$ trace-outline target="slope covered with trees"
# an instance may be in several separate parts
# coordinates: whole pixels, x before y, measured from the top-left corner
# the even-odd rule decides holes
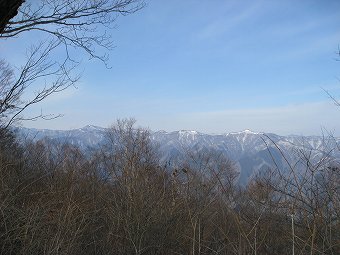
[[[78,148],[67,144],[29,143],[20,147],[9,133],[3,132],[0,157],[0,171],[1,187],[0,248],[2,254],[295,254],[336,254],[340,253],[339,196],[339,171],[337,166],[331,167],[327,162],[312,164],[307,159],[305,172],[297,174],[293,171],[284,174],[278,169],[273,169],[251,181],[248,186],[242,189],[235,184],[237,174],[231,161],[217,153],[190,153],[183,164],[174,168],[160,163],[159,150],[151,144],[149,130],[134,128],[133,121],[125,120],[118,122],[109,129],[107,135],[110,142],[101,148],[90,158],[84,156]]]

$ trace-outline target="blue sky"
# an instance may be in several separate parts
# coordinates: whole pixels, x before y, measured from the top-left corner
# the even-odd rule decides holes
[[[336,53],[340,44],[340,1],[325,0],[321,1],[273,1],[233,1],[213,0],[209,1],[187,0],[149,0],[145,8],[135,14],[117,19],[116,29],[110,31],[116,47],[110,52],[109,69],[97,60],[89,61],[85,54],[81,65],[82,77],[77,86],[50,98],[44,102],[31,108],[25,115],[33,115],[42,109],[47,113],[62,113],[64,117],[49,121],[24,122],[23,126],[42,128],[64,129],[77,128],[89,124],[106,127],[119,118],[134,117],[139,125],[155,130],[168,130],[192,129],[207,133],[222,133],[250,129],[255,131],[272,132],[280,134],[321,134],[323,129],[340,135],[340,109],[334,105],[323,90],[327,90],[340,99],[340,66]],[[0,47],[0,54],[11,62],[20,62],[20,53],[16,47],[24,42],[21,37],[4,42]],[[33,36],[25,38],[25,44],[34,43]]]

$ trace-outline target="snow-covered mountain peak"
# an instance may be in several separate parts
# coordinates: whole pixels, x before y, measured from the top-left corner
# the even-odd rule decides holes
[[[178,131],[180,135],[186,135],[191,134],[192,135],[196,135],[199,133],[197,131],[193,130],[182,130]]]
[[[178,135],[180,139],[181,140],[185,139],[184,140],[188,139],[194,141],[192,140],[196,140],[196,138],[199,133],[197,131],[191,130],[180,130],[179,132],[178,130]]]
[[[234,135],[249,134],[256,135],[263,134],[261,133],[255,132],[248,129],[245,129],[245,130],[238,132],[232,132],[228,134]]]
[[[92,125],[87,125],[83,127],[78,130],[85,131],[103,131],[106,129],[98,126]]]
[[[259,134],[259,133],[251,131],[252,130],[246,129],[242,131],[242,133],[253,134]]]

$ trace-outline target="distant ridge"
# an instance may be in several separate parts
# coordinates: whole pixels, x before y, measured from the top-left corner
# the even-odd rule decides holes
[[[298,136],[294,135],[282,136],[270,133],[255,132],[248,129],[242,131],[214,135],[201,133],[194,130],[184,130],[168,132],[163,130],[159,131],[151,132],[151,140],[158,144],[163,156],[162,161],[178,161],[185,156],[186,151],[205,152],[211,150],[222,153],[235,162],[240,175],[239,179],[240,183],[247,183],[254,174],[272,167],[277,166],[285,168],[285,162],[282,157],[281,152],[292,161],[297,160],[301,151],[308,151],[315,162],[340,144],[340,138],[327,138],[319,136]],[[16,129],[19,137],[36,141],[40,140],[47,139],[53,142],[67,142],[77,146],[82,150],[86,152],[93,150],[106,143],[106,138],[105,134],[107,129],[92,125],[88,125],[78,129],[65,130],[33,129],[21,127]],[[335,159],[340,159],[340,154],[338,150],[333,150],[329,156]],[[280,148],[281,153],[277,148]],[[275,165],[273,161],[274,156]]]

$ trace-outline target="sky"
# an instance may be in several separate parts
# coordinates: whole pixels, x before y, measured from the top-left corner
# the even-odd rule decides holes
[[[337,54],[340,43],[340,1],[324,0],[246,1],[213,0],[209,1],[187,0],[149,0],[145,8],[134,14],[118,18],[114,29],[109,31],[112,36],[115,47],[109,54],[108,70],[99,60],[91,60],[84,54],[80,67],[83,75],[77,85],[51,97],[29,109],[24,115],[30,116],[40,112],[62,114],[63,117],[48,121],[41,120],[21,123],[27,127],[58,129],[69,129],[78,128],[89,124],[105,127],[122,118],[135,118],[139,126],[147,127],[153,130],[194,130],[212,134],[233,132],[248,129],[258,132],[270,132],[280,134],[319,135],[326,131],[340,136],[340,107],[336,107],[325,91],[340,99],[340,58]],[[35,43],[36,36],[25,35],[0,43],[0,58],[4,58],[13,63],[20,63],[23,54],[17,46]]]

